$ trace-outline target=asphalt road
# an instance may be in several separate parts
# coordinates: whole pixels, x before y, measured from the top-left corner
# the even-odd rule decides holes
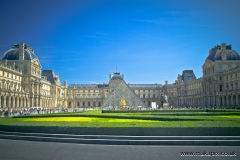
[[[203,146],[141,146],[101,145],[90,145],[76,144],[64,143],[42,142],[30,141],[14,140],[0,139],[0,160],[20,159],[21,160],[66,160],[70,159],[83,160],[180,160],[187,160],[191,159],[198,160],[224,160],[226,159],[231,160],[235,160],[240,159],[240,146],[235,147],[219,146],[221,147]],[[198,152],[202,153],[215,152],[224,152],[229,153],[233,151],[237,156],[180,156],[180,152],[191,152],[195,153]]]

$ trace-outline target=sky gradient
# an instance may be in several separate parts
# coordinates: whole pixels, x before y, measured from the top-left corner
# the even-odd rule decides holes
[[[109,78],[109,74],[116,71],[116,66],[118,72],[124,73],[125,81],[131,84],[164,84],[165,79],[172,83],[176,80],[178,74],[182,74],[183,70],[189,69],[193,70],[197,78],[202,77],[202,66],[211,48],[224,42],[228,45],[231,44],[233,49],[240,54],[240,1],[238,0],[180,0],[114,0],[64,0],[43,0],[39,1],[25,0],[0,0],[0,50],[1,58],[6,51],[10,49],[12,44],[17,44],[23,42],[30,45],[34,50],[36,55],[39,59],[43,70],[53,69],[56,74],[60,75],[61,81],[67,80],[69,84],[77,83],[81,84],[104,83],[108,82]]]

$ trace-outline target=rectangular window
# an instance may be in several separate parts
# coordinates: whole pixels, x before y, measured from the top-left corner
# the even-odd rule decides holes
[[[219,86],[219,91],[222,91],[222,85]]]

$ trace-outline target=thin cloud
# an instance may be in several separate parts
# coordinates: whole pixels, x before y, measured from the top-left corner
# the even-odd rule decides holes
[[[168,18],[160,18],[162,19],[154,20],[149,20],[145,19],[145,20],[134,19],[130,19],[128,20],[139,22],[151,23],[160,24],[169,24],[170,22]]]
[[[176,15],[181,13],[178,11],[169,11],[165,13],[173,15]]]
[[[83,36],[81,37],[88,38],[96,38],[98,37],[94,35],[90,35],[88,36]]]
[[[95,81],[78,81],[77,79],[75,83],[77,84],[83,84],[81,83],[90,84],[103,84]],[[78,83],[76,83],[76,82],[77,82]]]
[[[102,32],[96,32],[91,35],[83,36],[81,37],[85,38],[100,38],[105,36],[109,34]]]
[[[107,33],[103,32],[95,32],[95,34],[102,35],[102,36],[109,35]]]
[[[206,27],[217,27],[228,26],[232,26],[234,25],[222,24],[189,24],[185,23],[187,24],[181,24],[184,25],[189,26],[193,26]]]
[[[107,75],[95,74],[93,75],[100,76],[105,76],[106,78]]]
[[[48,59],[55,58],[55,56],[51,56],[47,55],[48,56],[41,56],[41,55],[37,57],[40,59]]]

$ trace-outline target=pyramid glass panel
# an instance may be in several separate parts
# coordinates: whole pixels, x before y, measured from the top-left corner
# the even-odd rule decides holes
[[[117,86],[108,98],[107,98],[102,107],[104,108],[109,107],[125,109],[133,109],[142,108],[146,108],[146,106],[134,91],[122,80]]]

